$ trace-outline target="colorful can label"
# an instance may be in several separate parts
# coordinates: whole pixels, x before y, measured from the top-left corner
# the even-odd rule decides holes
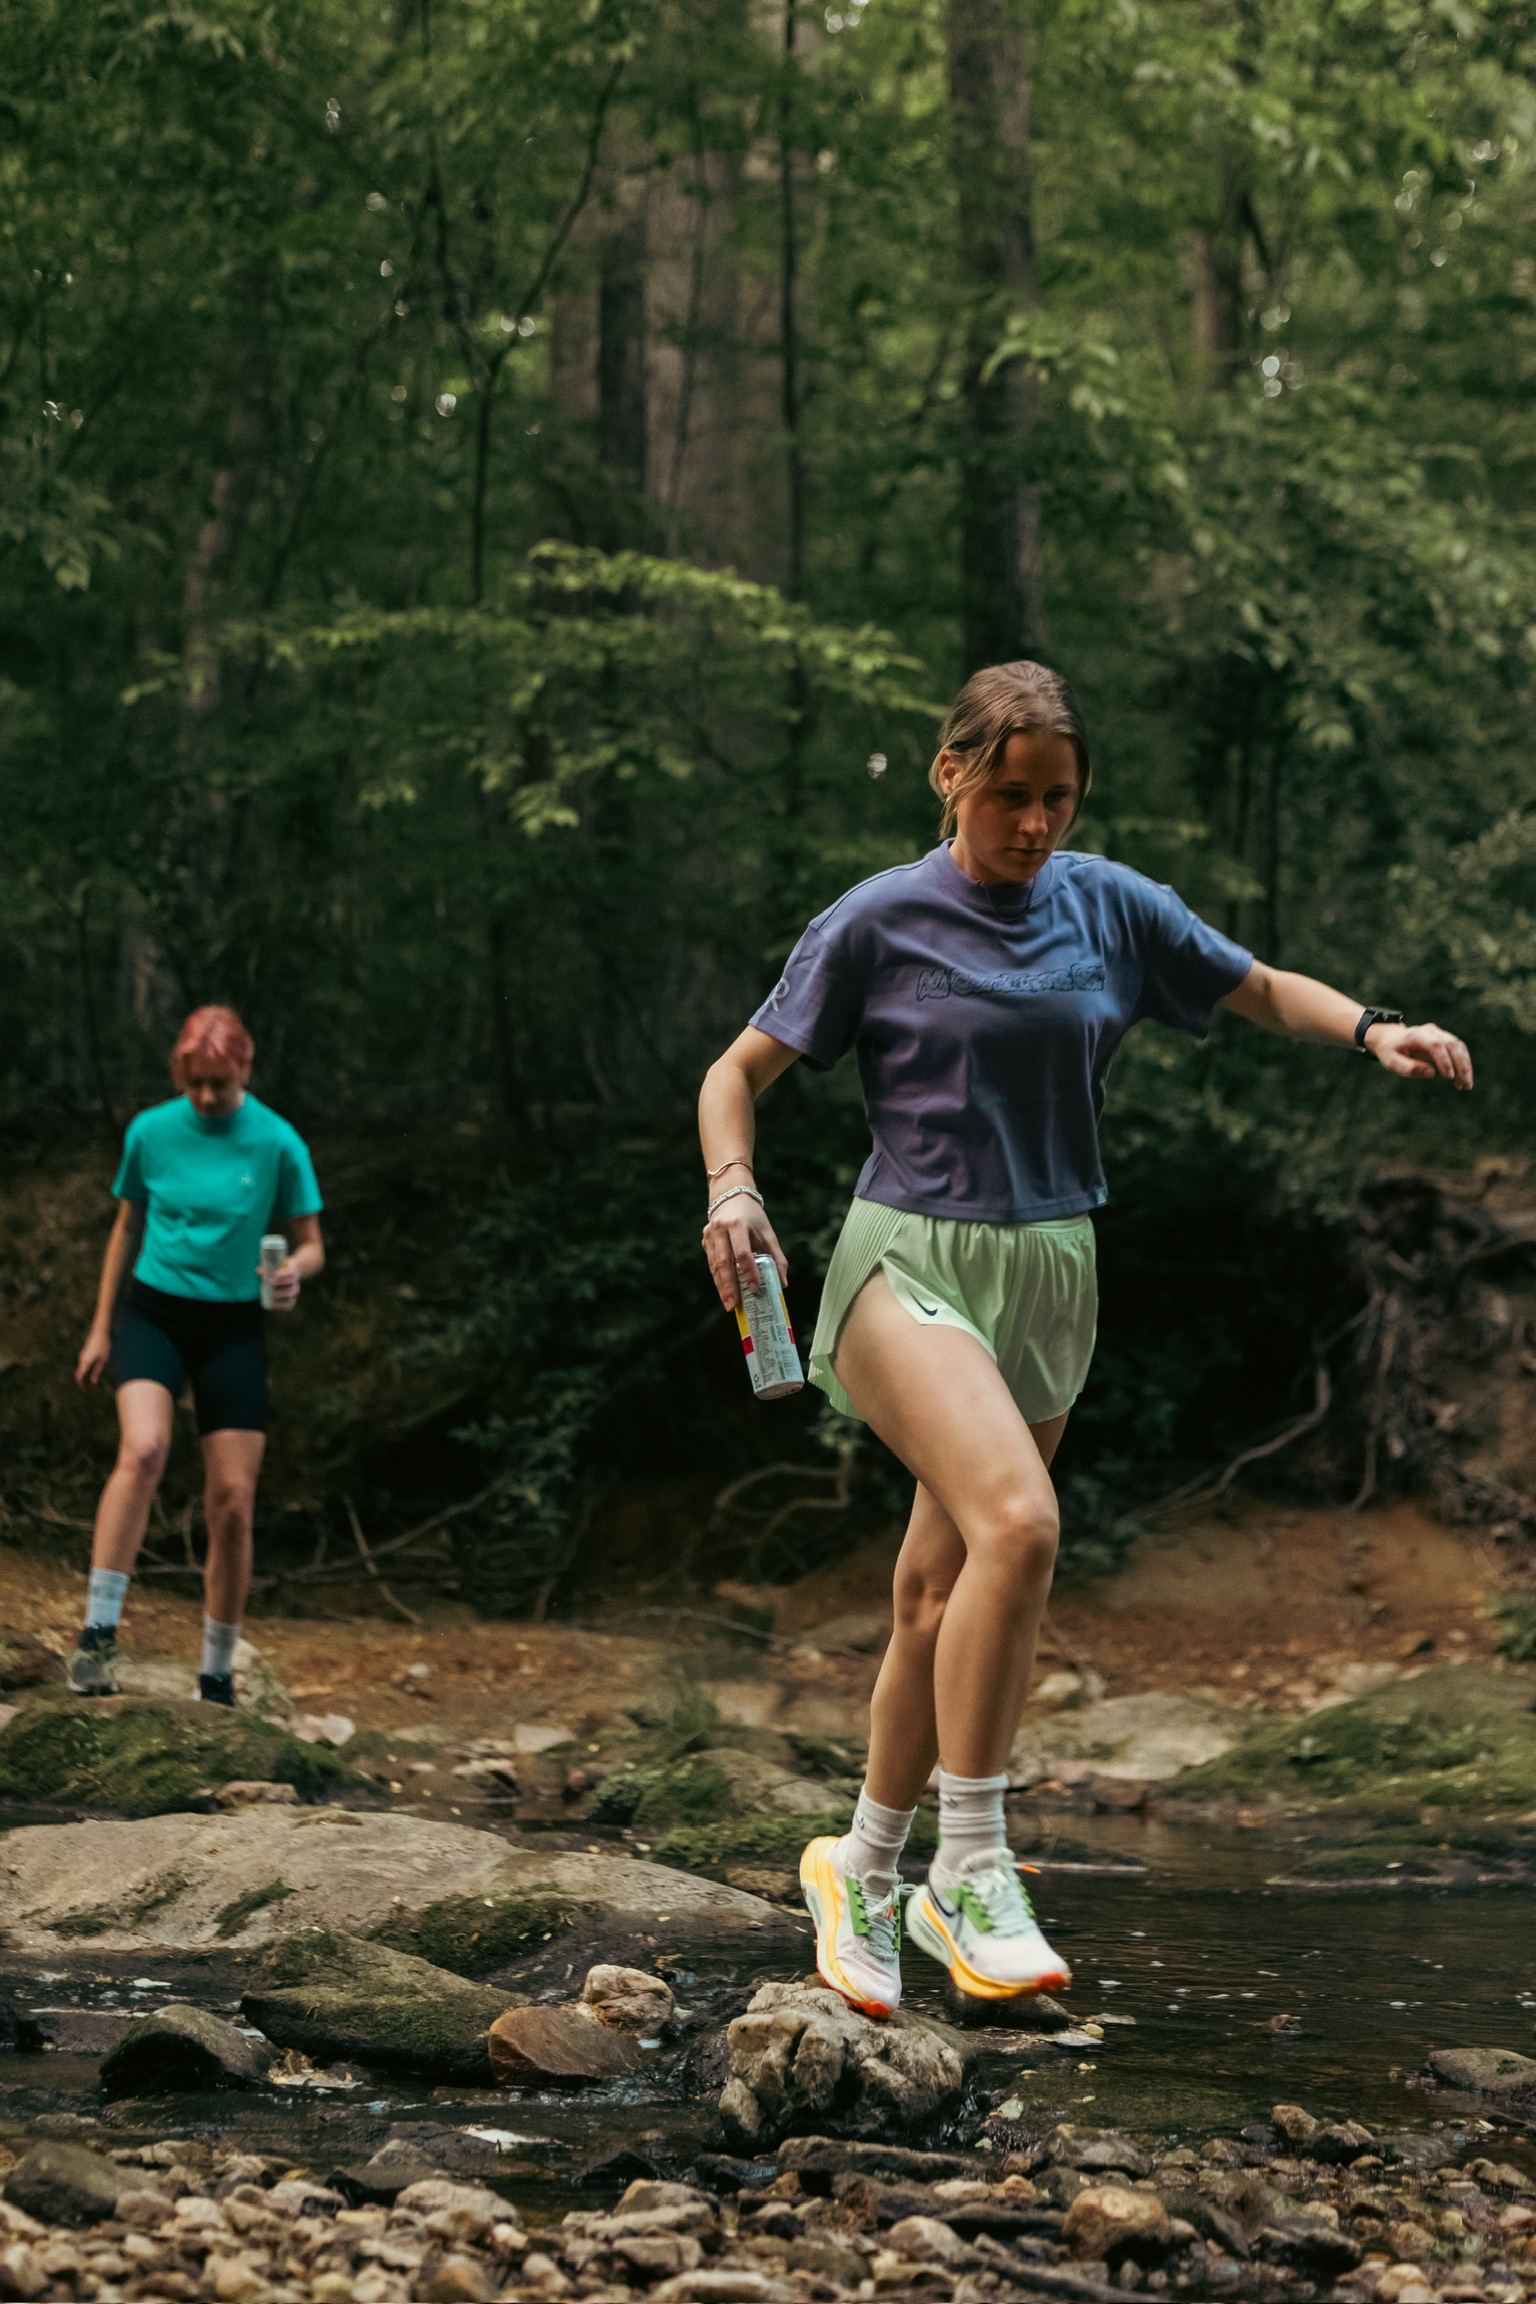
[[[754,1259],[762,1284],[756,1295],[746,1292],[735,1313],[753,1389],[760,1400],[783,1398],[803,1388],[804,1377],[785,1298],[774,1261],[769,1255],[757,1254]]]

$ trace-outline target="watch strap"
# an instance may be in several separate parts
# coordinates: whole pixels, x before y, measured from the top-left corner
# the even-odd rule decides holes
[[[1354,1037],[1355,1044],[1362,1054],[1371,1054],[1365,1043],[1365,1035],[1375,1023],[1402,1024],[1405,1020],[1404,1012],[1374,1007],[1368,1007],[1363,1010],[1355,1028]]]

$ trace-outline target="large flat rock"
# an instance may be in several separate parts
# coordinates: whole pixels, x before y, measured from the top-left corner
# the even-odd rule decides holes
[[[1024,1722],[1007,1762],[1011,1785],[1026,1786],[1054,1776],[1061,1762],[1082,1765],[1103,1776],[1140,1781],[1160,1781],[1223,1755],[1252,1729],[1251,1716],[1201,1695],[1166,1690],[1110,1699]]]
[[[389,1922],[397,1927],[445,1901],[473,1896],[499,1901],[551,1889],[582,1933],[738,1936],[753,1944],[795,1926],[790,1916],[756,1897],[679,1871],[615,1855],[523,1853],[489,1832],[393,1814],[261,1807],[236,1812],[26,1827],[0,1837],[0,1928],[13,1951],[45,1953],[71,1945],[102,1950],[222,1948],[244,1952],[300,1928],[336,1929],[364,1937]]]

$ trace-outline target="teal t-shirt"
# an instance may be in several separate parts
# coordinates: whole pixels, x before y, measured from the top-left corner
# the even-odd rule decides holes
[[[137,1114],[128,1127],[113,1196],[145,1207],[145,1234],[133,1275],[148,1286],[173,1295],[207,1301],[244,1302],[259,1298],[258,1255],[262,1234],[280,1229],[283,1218],[319,1213],[323,1205],[309,1151],[293,1127],[247,1092],[240,1107],[225,1119],[205,1120],[182,1095]]]

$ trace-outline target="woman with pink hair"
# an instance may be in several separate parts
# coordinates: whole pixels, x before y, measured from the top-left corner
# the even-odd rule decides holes
[[[262,1236],[280,1225],[291,1238],[290,1253],[267,1286],[275,1308],[292,1309],[303,1281],[323,1269],[322,1204],[309,1151],[295,1129],[247,1092],[254,1043],[230,1007],[204,1006],[187,1017],[170,1059],[177,1095],[138,1114],[129,1125],[113,1193],[120,1204],[105,1253],[95,1314],[77,1364],[76,1381],[95,1383],[109,1370],[115,1387],[121,1445],[97,1510],[85,1623],[68,1667],[68,1684],[77,1693],[116,1694],[117,1628],[152,1503],[168,1459],[176,1400],[190,1381],[204,1459],[207,1544],[200,1696],[204,1701],[234,1706],[233,1662],[251,1577],[254,1498],[265,1448],[268,1381],[258,1254]],[[121,1306],[118,1297],[134,1234],[142,1221],[142,1237]]]

